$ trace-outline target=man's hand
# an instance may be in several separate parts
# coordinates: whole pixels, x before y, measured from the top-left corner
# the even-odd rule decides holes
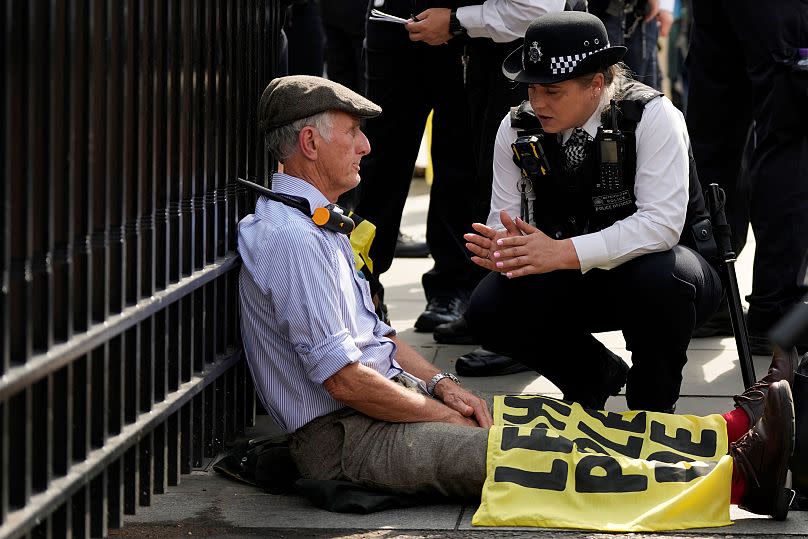
[[[649,22],[654,19],[656,19],[659,27],[659,35],[665,37],[668,35],[673,22],[673,15],[671,11],[664,9],[660,9],[659,4],[659,0],[648,0],[644,22]]]
[[[435,387],[435,396],[442,400],[446,406],[456,411],[465,418],[476,421],[474,426],[478,426],[488,428],[492,425],[493,421],[491,414],[485,401],[470,392],[465,390],[448,378],[443,378]]]
[[[447,8],[430,8],[420,13],[415,16],[416,21],[406,23],[405,27],[409,33],[409,37],[411,41],[423,41],[430,45],[439,45],[444,44],[450,40],[453,36],[449,31],[449,22],[451,10]]]
[[[474,256],[471,257],[472,262],[490,271],[498,271],[495,265],[496,261],[492,255],[497,248],[496,241],[500,239],[513,236],[516,237],[521,236],[521,232],[506,211],[500,211],[500,220],[506,230],[496,230],[480,223],[473,223],[472,227],[478,234],[471,233],[465,234],[463,238],[467,241],[466,247]]]
[[[658,12],[657,17],[657,21],[659,25],[659,35],[663,37],[667,37],[673,24],[674,18],[672,12],[663,9]]]
[[[540,274],[562,269],[577,269],[581,267],[574,247],[570,239],[558,240],[552,239],[538,229],[517,218],[515,225],[524,235],[507,237],[496,240],[496,249],[493,253],[494,265],[494,270],[504,274],[509,278],[519,277],[534,274]]]

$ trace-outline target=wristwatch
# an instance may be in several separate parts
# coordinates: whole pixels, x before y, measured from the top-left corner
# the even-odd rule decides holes
[[[457,377],[453,374],[448,372],[442,372],[433,376],[429,382],[427,386],[427,391],[430,396],[435,397],[434,391],[436,386],[439,382],[445,378],[448,378],[458,385],[461,385],[461,383]]]
[[[449,24],[449,31],[451,35],[456,37],[461,36],[467,35],[467,31],[461,24],[458,19],[456,14],[456,10],[452,9],[450,13]]]

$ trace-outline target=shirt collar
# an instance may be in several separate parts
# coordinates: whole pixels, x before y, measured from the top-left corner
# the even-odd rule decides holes
[[[598,128],[602,125],[601,116],[605,105],[600,103],[595,111],[581,127],[593,140],[596,137]],[[563,131],[561,139],[562,144],[566,143],[572,134],[574,127]]]
[[[312,212],[317,208],[327,206],[330,202],[318,189],[309,183],[299,178],[283,173],[274,173],[272,179],[272,192],[299,197],[306,199]]]

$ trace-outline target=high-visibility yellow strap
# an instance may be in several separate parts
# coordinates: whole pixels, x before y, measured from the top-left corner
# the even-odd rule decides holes
[[[375,237],[376,226],[365,219],[356,226],[350,235],[350,240],[354,255],[356,269],[360,271],[365,264],[370,271],[373,272],[373,262],[370,257],[369,250]]]

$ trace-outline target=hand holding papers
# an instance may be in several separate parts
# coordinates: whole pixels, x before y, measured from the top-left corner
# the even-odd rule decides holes
[[[410,19],[405,19],[385,13],[377,9],[371,9],[371,15],[368,20],[374,21],[378,21],[395,23],[400,24],[405,24],[412,21],[418,21],[413,17]]]

